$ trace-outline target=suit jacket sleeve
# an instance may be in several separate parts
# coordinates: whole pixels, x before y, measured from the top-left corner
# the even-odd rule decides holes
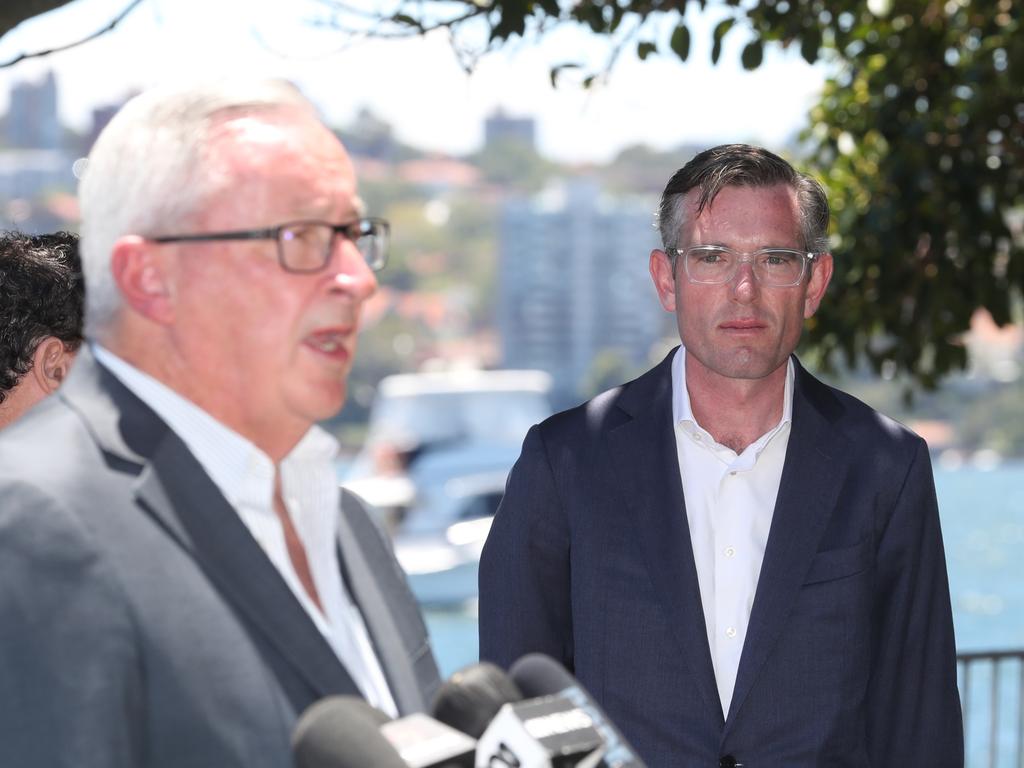
[[[936,498],[929,457],[924,443],[920,440],[890,515],[884,522],[879,539],[875,609],[874,660],[866,700],[867,740],[872,765],[895,765],[964,766],[961,710],[957,688],[956,655],[949,593]]]
[[[479,607],[480,657],[506,667],[523,655],[532,652],[546,653],[573,670],[569,529],[564,505],[560,501],[555,476],[541,427],[535,425],[526,436],[521,455],[511,472],[503,499],[496,514],[481,557],[479,582],[480,600]]]
[[[4,484],[0,499],[0,737],[3,765],[17,768],[46,765],[55,768],[129,768],[143,763],[139,742],[141,663],[133,651],[133,627],[117,579],[87,531],[78,526],[56,503],[23,484]]]

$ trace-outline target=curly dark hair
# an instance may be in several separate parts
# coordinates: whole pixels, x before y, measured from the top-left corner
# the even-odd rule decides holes
[[[7,394],[31,368],[36,347],[47,337],[53,336],[61,340],[69,351],[77,350],[83,339],[82,331],[84,288],[77,235],[63,231],[51,234],[31,235],[9,231],[0,233],[0,404]]]

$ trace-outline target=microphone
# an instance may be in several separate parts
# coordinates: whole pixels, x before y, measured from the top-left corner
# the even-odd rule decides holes
[[[603,741],[590,715],[563,695],[553,695],[504,705],[477,743],[475,768],[597,768],[604,752]]]
[[[294,732],[292,742],[297,768],[463,768],[472,768],[476,742],[462,732],[422,714],[416,714],[393,720],[358,697],[348,696],[332,696],[316,702],[301,717]]]
[[[605,745],[605,749],[600,765],[604,768],[647,768],[643,762],[608,717],[578,681],[560,663],[545,655],[536,653],[524,656],[514,663],[510,669],[509,675],[525,696],[531,697],[555,695],[571,702],[591,718]]]
[[[332,696],[314,703],[300,716],[292,737],[292,748],[297,768],[409,768],[400,755],[379,731],[381,717],[388,718],[355,696]]]
[[[421,713],[416,713],[384,724],[380,728],[380,733],[397,751],[408,768],[473,768],[476,740],[450,726]]]
[[[487,662],[468,665],[454,673],[442,686],[434,700],[431,710],[434,718],[476,739],[480,738],[503,705],[520,701],[523,695],[505,672],[495,665]]]

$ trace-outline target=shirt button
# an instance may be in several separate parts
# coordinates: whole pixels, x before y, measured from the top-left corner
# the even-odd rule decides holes
[[[738,631],[733,627],[728,627],[725,632],[726,636],[730,638],[730,639],[735,637]]]
[[[724,550],[724,554],[727,558],[731,558],[735,555],[736,551],[734,547],[730,546]]]

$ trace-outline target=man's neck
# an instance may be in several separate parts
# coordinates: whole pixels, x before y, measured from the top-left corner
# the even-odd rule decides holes
[[[738,454],[779,423],[783,413],[788,362],[762,379],[734,379],[721,376],[705,368],[692,358],[688,358],[685,371],[687,393],[695,420],[719,443],[727,446]]]
[[[311,425],[292,422],[286,426],[274,423],[270,417],[262,418],[263,414],[256,414],[254,418],[249,418],[236,407],[234,398],[225,395],[231,388],[221,385],[208,392],[196,385],[197,373],[182,364],[178,357],[155,341],[148,347],[125,342],[126,336],[98,340],[99,344],[126,363],[159,382],[199,408],[221,424],[245,439],[268,456],[275,465],[279,465],[306,433]]]

